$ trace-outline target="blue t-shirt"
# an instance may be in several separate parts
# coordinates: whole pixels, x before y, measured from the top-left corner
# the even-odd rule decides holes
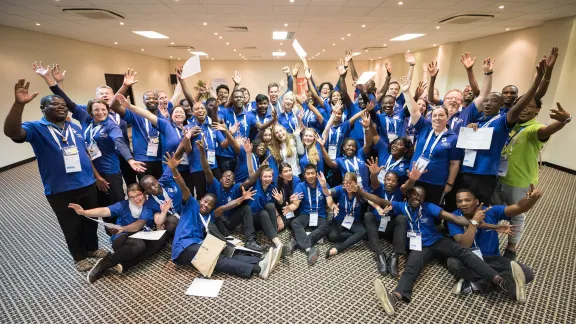
[[[241,183],[237,182],[230,188],[226,191],[218,180],[215,178],[212,184],[207,184],[207,192],[214,194],[217,198],[215,208],[217,208],[225,205],[231,201],[240,197],[241,195]],[[233,210],[229,210],[224,213],[224,216],[229,216]]]
[[[404,95],[404,93],[402,93],[396,98],[395,102],[394,111],[394,115],[402,116],[403,112],[403,108],[406,102]]]
[[[250,111],[246,113],[251,117],[248,118],[252,118],[257,122],[261,124],[264,124],[270,121],[272,118],[271,114],[267,113],[264,116],[260,117],[256,111]],[[250,134],[249,136],[251,140],[255,139],[258,133],[258,128],[254,127],[250,130]]]
[[[470,123],[478,118],[482,114],[478,110],[474,102],[472,102],[469,106],[463,108],[450,117],[447,124],[450,129],[456,134],[459,135],[460,129],[462,127],[466,127]]]
[[[247,153],[242,145],[240,147],[240,151],[237,156],[237,162],[234,174],[235,174],[235,181],[238,183],[243,183],[249,177],[248,166],[247,164],[248,160]],[[251,153],[252,164],[255,172],[259,166],[259,159],[255,153]]]
[[[407,201],[405,202],[392,202],[393,212],[397,215],[405,214],[408,218],[407,222],[408,224],[408,231],[412,230],[421,233],[422,237],[422,246],[425,247],[430,246],[443,237],[443,236],[436,228],[434,221],[435,218],[439,218],[442,208],[432,203],[423,202],[418,209],[412,209]],[[408,213],[407,215],[406,209]]]
[[[155,225],[153,217],[151,218],[144,218],[142,213],[137,217],[133,216],[129,207],[129,200],[123,200],[107,207],[111,213],[111,217],[116,217],[117,219],[116,224],[120,226],[126,226],[131,224],[138,220],[145,220],[147,225],[141,230],[146,231],[151,230]],[[122,233],[120,234],[114,235],[111,237],[111,241],[115,240],[119,235],[125,235],[129,233]]]
[[[115,143],[114,140],[118,138],[124,139],[122,133],[118,125],[111,120],[110,116],[105,120],[97,125],[93,123],[93,119],[85,110],[79,109],[75,109],[72,117],[79,121],[82,127],[83,136],[86,143],[89,145],[95,142],[102,156],[97,158],[93,161],[94,166],[100,174],[116,174],[120,173],[120,166]]]
[[[197,123],[192,123],[187,125],[186,128],[191,128],[195,126],[200,126],[202,132],[191,139],[192,153],[188,156],[190,173],[196,172],[203,171],[200,159],[200,153],[196,145],[196,141],[202,140],[204,137],[204,148],[207,159],[208,157],[208,150],[212,150],[217,155],[221,148],[220,144],[225,140],[224,135],[219,131],[212,130],[207,120],[201,126]],[[210,170],[218,167],[217,160],[218,159],[214,158],[214,163],[209,163]]]
[[[132,125],[132,143],[134,151],[134,156],[135,160],[145,162],[153,162],[162,161],[163,151],[159,136],[160,136],[159,131],[146,119],[136,114],[129,110],[126,110],[123,119]],[[156,156],[147,156],[148,144],[150,140],[158,141],[159,145]],[[157,114],[159,120],[163,118],[159,112]]]
[[[498,234],[494,229],[477,228],[474,240],[475,240],[471,247],[472,248],[480,248],[482,255],[500,256]],[[504,211],[506,206],[500,205],[494,205],[489,211],[485,213],[485,217],[484,222],[495,225],[502,220],[508,220]],[[462,234],[464,234],[466,230],[463,226],[448,222],[448,229],[451,236]],[[460,217],[464,217],[462,211],[458,209],[453,214]],[[487,207],[483,207],[485,210]]]
[[[378,166],[385,166],[384,172],[393,171],[398,174],[399,178],[399,185],[403,183],[407,180],[407,171],[410,166],[410,161],[404,157],[403,157],[398,160],[394,160],[393,156],[388,150],[388,143],[381,136],[379,140],[373,148],[378,152]]]
[[[442,134],[442,138],[438,141],[432,152],[433,143],[436,141],[437,137],[434,133],[431,122],[426,119],[422,115],[414,127],[417,130],[419,139],[415,148],[411,164],[415,163],[421,155],[430,160],[426,168],[428,172],[422,174],[420,181],[434,185],[445,185],[448,178],[449,172],[450,161],[455,160],[462,160],[463,154],[463,150],[456,148],[457,136],[453,131],[448,130]],[[424,147],[430,134],[432,134],[428,145]]]
[[[338,220],[343,221],[346,215],[353,214],[354,218],[354,222],[360,222],[361,212],[361,200],[354,193],[352,199],[349,198],[347,193],[344,189],[342,185],[338,185],[332,189],[332,196],[335,202],[339,204],[339,213],[334,218]]]
[[[320,123],[319,122],[316,115],[309,108],[308,103],[303,103],[302,105],[304,109],[303,122],[304,126],[309,128],[313,128],[317,133],[321,134],[323,130],[325,123],[326,125],[327,116],[326,112],[324,108],[317,108],[322,116],[323,117],[323,121],[324,122]]]
[[[160,143],[164,154],[166,152],[175,153],[181,141],[182,137],[182,130],[176,126],[173,122],[165,119],[158,118],[157,127],[155,127],[159,130],[160,136]],[[181,172],[189,172],[187,164],[180,163],[177,169]],[[166,164],[162,163],[164,169],[166,168]]]
[[[172,206],[168,214],[172,214],[177,213],[181,215],[182,207],[182,193],[174,179],[172,171],[170,168],[166,168],[158,182],[163,189],[163,193],[156,196],[148,195],[148,198],[144,205],[144,208],[141,216],[145,219],[153,219],[154,213],[161,212],[161,207],[158,201],[163,202],[167,197],[164,196],[164,190],[168,196],[172,201]]]
[[[354,172],[358,176],[362,177],[362,188],[369,188],[369,178],[370,174],[367,166],[365,162],[366,160],[366,156],[363,149],[359,149],[355,157],[348,157],[344,156],[338,157],[335,161],[341,173],[343,179],[346,172]]]
[[[298,119],[295,113],[294,114],[295,109],[291,110],[293,111],[288,112],[282,111],[278,116],[278,123],[284,127],[288,133],[292,134],[298,125]]]
[[[462,164],[460,171],[462,173],[468,173],[482,175],[497,175],[500,160],[501,152],[506,142],[508,135],[512,128],[509,128],[507,124],[506,116],[498,115],[489,117],[483,116],[478,120],[476,122],[479,128],[484,127],[490,127],[494,129],[492,137],[492,141],[489,150],[476,150],[476,157],[474,163],[474,167],[469,167]]]
[[[325,146],[329,153],[329,145],[336,145],[337,152],[336,157],[341,157],[342,153],[341,147],[344,140],[348,135],[350,131],[351,127],[349,120],[344,122],[337,125],[333,125],[330,129],[328,133],[328,138],[324,140],[326,141]]]
[[[375,122],[380,138],[386,141],[386,143],[389,143],[388,134],[393,134],[399,137],[405,136],[405,120],[403,116],[396,115],[390,116],[383,114],[377,114]]]
[[[237,114],[235,112],[233,107],[231,108],[225,108],[219,111],[218,114],[219,118],[225,121],[226,126],[229,128],[237,122],[241,123],[240,124],[239,129],[237,133],[232,135],[237,136],[248,138],[250,134],[251,129],[255,128],[256,120],[252,114],[248,114],[243,111]],[[225,149],[221,148],[223,147],[218,147],[216,153],[221,156],[226,157],[235,157],[236,155],[231,146],[229,146]]]
[[[349,138],[350,137],[356,140],[358,147],[358,148],[362,148],[364,146],[365,138],[365,131],[363,125],[361,124],[362,118],[363,117],[359,117],[352,125],[352,129],[351,127]],[[354,116],[356,114],[362,110],[357,104],[352,104],[350,110],[350,117]]]
[[[320,160],[316,162],[317,171],[320,172],[324,172],[324,158],[322,153],[322,149],[319,143],[315,143],[316,150],[318,151],[319,159]],[[309,149],[305,148],[305,154],[299,156],[299,165],[303,168],[308,164],[313,164],[309,161],[308,156],[308,150]]]
[[[385,185],[381,184],[377,189],[370,188],[369,192],[391,202],[402,202],[404,199],[402,192],[400,189],[400,183],[393,193],[388,193],[385,189]],[[369,207],[370,211],[374,214],[378,222],[381,218],[380,214],[377,212],[375,208],[370,205]],[[392,209],[389,213],[390,216],[397,216]]]
[[[300,213],[308,215],[312,212],[317,212],[320,218],[326,218],[326,197],[323,192],[319,182],[316,183],[316,188],[313,188],[305,181],[298,184],[294,190],[294,194],[300,193],[304,195],[299,206]],[[327,187],[329,190],[329,186],[327,183]]]
[[[183,205],[181,217],[176,228],[172,245],[172,249],[171,258],[173,262],[177,263],[176,260],[183,251],[190,245],[201,243],[204,239],[204,224],[200,217],[200,207],[198,201],[191,196]]]
[[[95,180],[92,168],[91,161],[86,148],[80,127],[70,122],[66,122],[63,131],[53,124],[48,122],[44,117],[37,121],[31,121],[22,123],[22,127],[26,132],[26,136],[25,141],[31,144],[37,158],[38,166],[44,188],[44,194],[49,195],[82,188],[94,184]],[[67,173],[62,148],[76,145],[80,160],[81,171],[77,172]],[[67,143],[62,142],[62,136],[57,133],[59,132],[67,138]],[[53,137],[49,129],[52,125],[55,128]]]
[[[252,198],[254,199],[249,201],[249,204],[253,214],[255,214],[264,209],[264,206],[268,203],[274,203],[274,199],[272,195],[272,191],[275,187],[273,182],[264,191],[262,183],[260,177],[256,182],[252,189],[257,191],[256,195]]]

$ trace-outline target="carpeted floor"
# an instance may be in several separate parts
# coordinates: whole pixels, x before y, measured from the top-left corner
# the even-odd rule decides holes
[[[545,167],[541,171],[541,187],[545,196],[528,215],[527,227],[517,259],[535,269],[536,279],[528,287],[528,298],[525,305],[517,304],[501,293],[455,297],[449,293],[456,280],[447,270],[436,263],[426,268],[416,286],[412,304],[400,306],[398,316],[387,317],[373,293],[373,280],[378,276],[372,255],[364,242],[329,261],[322,259],[313,267],[307,266],[304,253],[298,252],[282,262],[267,281],[255,277],[249,280],[218,274],[212,278],[225,280],[218,299],[185,296],[186,289],[199,274],[192,267],[178,268],[169,262],[168,247],[158,255],[125,274],[111,274],[91,285],[74,268],[58,224],[43,194],[36,163],[32,162],[0,174],[0,323],[55,322],[59,323],[88,322],[101,323],[132,322],[267,323],[374,323],[378,322],[419,323],[425,322],[444,323],[576,323],[575,262],[576,242],[574,232],[576,225],[576,176]],[[111,248],[106,235],[99,229],[101,246]],[[395,288],[396,280],[386,276],[383,281],[388,288]],[[324,243],[321,247],[322,256],[329,245]],[[285,230],[281,237],[286,242],[289,236]],[[390,252],[390,244],[383,242],[386,251]],[[266,242],[261,234],[259,241]]]

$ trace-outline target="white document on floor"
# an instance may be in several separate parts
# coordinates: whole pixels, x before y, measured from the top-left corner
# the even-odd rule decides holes
[[[217,297],[222,286],[224,281],[222,280],[215,280],[199,278],[195,278],[192,283],[186,291],[186,295],[194,296],[207,297]]]

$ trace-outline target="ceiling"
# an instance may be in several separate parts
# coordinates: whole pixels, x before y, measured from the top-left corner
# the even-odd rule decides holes
[[[207,59],[223,60],[254,59],[273,60],[272,52],[282,50],[288,54],[282,59],[298,59],[290,40],[272,40],[272,31],[294,31],[294,36],[310,56],[317,60],[335,60],[341,58],[345,49],[360,51],[366,47],[387,45],[387,49],[364,52],[356,60],[376,59],[410,50],[414,51],[446,43],[476,38],[537,25],[549,20],[576,15],[576,0],[510,0],[506,1],[484,0],[404,0],[401,6],[398,0],[296,0],[292,3],[288,0],[0,0],[0,24],[69,38],[168,59],[185,59],[191,55],[184,49],[169,48],[170,44],[191,46],[210,55]],[[64,8],[96,8],[109,10],[121,15],[124,19],[94,20],[63,12]],[[494,14],[494,18],[465,25],[438,23],[444,19],[457,14]],[[166,35],[170,39],[150,39],[131,33],[138,30],[151,30]],[[422,33],[427,35],[409,41],[395,42],[389,40],[406,33]],[[226,26],[247,26],[249,32],[226,32]]]

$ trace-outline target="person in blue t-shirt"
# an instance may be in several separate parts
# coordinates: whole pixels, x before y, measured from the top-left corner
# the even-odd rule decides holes
[[[324,172],[324,158],[322,154],[322,145],[315,140],[319,136],[313,128],[305,128],[302,133],[302,143],[304,147],[304,154],[299,154],[299,163],[302,167],[308,164],[312,164],[316,166],[318,172]]]
[[[133,238],[129,237],[133,234],[141,230],[146,231],[151,231],[155,225],[155,219],[164,217],[170,208],[171,201],[166,201],[162,204],[160,212],[153,215],[152,219],[143,218],[142,212],[146,199],[144,190],[138,183],[132,183],[127,188],[127,192],[128,200],[123,200],[106,207],[84,210],[80,205],[71,203],[68,207],[73,209],[78,215],[87,217],[100,218],[115,218],[120,230],[112,229],[117,232],[111,238],[113,253],[97,261],[87,276],[88,282],[93,283],[102,276],[107,269],[115,268],[120,274],[124,272],[158,252],[166,245],[169,236],[166,232],[157,240],[148,240]]]
[[[294,191],[297,185],[301,182],[299,178],[293,175],[291,166],[285,162],[281,162],[278,168],[277,188],[273,189],[273,195],[276,202],[276,208],[279,214],[277,218],[278,232],[279,232],[286,228],[290,227],[291,223],[295,216],[295,212],[287,211],[285,212],[284,208],[294,201],[302,199],[302,196],[294,195]]]
[[[383,167],[382,172],[378,175],[378,179],[383,183],[384,177],[387,172],[394,171],[399,177],[400,184],[407,180],[407,173],[410,167],[411,154],[412,150],[412,143],[405,137],[401,137],[397,138],[391,142],[391,145],[387,145],[385,141],[380,136],[376,136],[377,141],[374,147],[376,149],[378,156],[376,161],[378,165]]]
[[[511,296],[521,303],[525,302],[526,298],[525,285],[533,280],[533,271],[528,267],[500,255],[498,232],[513,233],[510,225],[497,225],[500,221],[505,220],[509,222],[510,218],[530,210],[542,196],[542,192],[532,188],[525,198],[511,206],[498,205],[485,208],[470,190],[461,188],[456,194],[456,202],[459,209],[453,213],[457,216],[468,219],[470,223],[466,228],[449,222],[448,227],[450,234],[461,247],[472,249],[475,254],[482,257],[484,261],[494,269],[508,276],[513,276],[516,280],[516,289],[510,292]],[[493,286],[476,273],[473,268],[468,268],[457,259],[448,257],[447,263],[448,269],[461,278],[452,290],[454,294],[464,293],[469,294],[476,290],[484,294],[488,293],[494,290]],[[491,224],[497,228],[477,228],[480,223]]]
[[[15,101],[6,117],[4,124],[4,134],[17,143],[29,142],[34,151],[47,200],[55,214],[62,230],[69,251],[76,264],[77,271],[88,271],[93,265],[86,258],[103,257],[109,252],[102,250],[98,250],[97,223],[91,220],[76,215],[68,206],[72,202],[91,208],[97,208],[97,190],[91,162],[85,145],[80,127],[72,123],[66,121],[68,110],[64,99],[55,95],[46,96],[41,99],[40,106],[43,116],[40,120],[21,123],[25,105],[33,100],[38,93],[28,93],[29,84],[23,79],[19,79],[14,88]]]
[[[396,114],[394,110],[394,97],[391,95],[386,95],[383,100],[382,109],[382,114],[376,114],[376,119],[373,121],[376,125],[378,130],[378,134],[382,140],[384,140],[387,144],[392,142],[397,138],[405,135],[404,131],[405,129],[404,123],[405,123],[404,113],[404,109],[402,109],[401,113]]]
[[[353,172],[349,172],[344,175],[343,184],[330,189],[331,198],[339,205],[335,209],[335,213],[331,222],[331,229],[328,235],[328,241],[335,243],[340,243],[333,247],[326,250],[326,259],[343,252],[350,247],[359,242],[366,236],[366,229],[361,219],[362,200],[357,197],[355,193],[349,190],[350,184],[357,184],[357,175]],[[318,180],[325,186],[326,181],[321,172]]]
[[[284,214],[294,212],[299,209],[299,215],[292,221],[291,226],[294,234],[294,238],[291,243],[291,250],[298,248],[307,253],[307,261],[309,265],[315,264],[318,258],[319,251],[315,244],[329,233],[330,229],[329,221],[327,219],[326,207],[330,208],[334,214],[338,214],[338,208],[331,196],[328,186],[324,183],[319,181],[319,175],[314,165],[309,164],[304,167],[304,181],[296,186],[294,193],[302,196],[302,200],[296,200],[292,202],[284,208]],[[316,227],[310,234],[305,233],[307,227]]]
[[[377,296],[388,315],[394,315],[399,301],[410,302],[414,285],[424,267],[433,260],[442,260],[447,257],[455,257],[471,268],[488,281],[505,291],[515,288],[515,281],[506,276],[502,276],[483,261],[470,250],[463,248],[457,243],[450,239],[443,236],[437,229],[433,220],[439,218],[464,226],[469,224],[469,220],[454,215],[443,210],[437,205],[425,202],[426,191],[423,187],[415,186],[407,192],[408,199],[404,202],[390,202],[377,196],[358,189],[358,194],[384,208],[390,206],[395,214],[405,214],[408,218],[408,232],[410,253],[406,262],[405,268],[396,288],[392,292],[388,292],[380,280],[376,279],[374,283]]]
[[[254,140],[258,134],[260,132],[268,128],[274,124],[278,121],[276,110],[272,110],[272,114],[267,112],[268,108],[268,98],[262,94],[258,94],[256,97],[256,107],[254,111],[247,112],[249,116],[250,114],[250,118],[254,118],[256,122],[255,127],[251,129],[249,137],[252,140]]]

